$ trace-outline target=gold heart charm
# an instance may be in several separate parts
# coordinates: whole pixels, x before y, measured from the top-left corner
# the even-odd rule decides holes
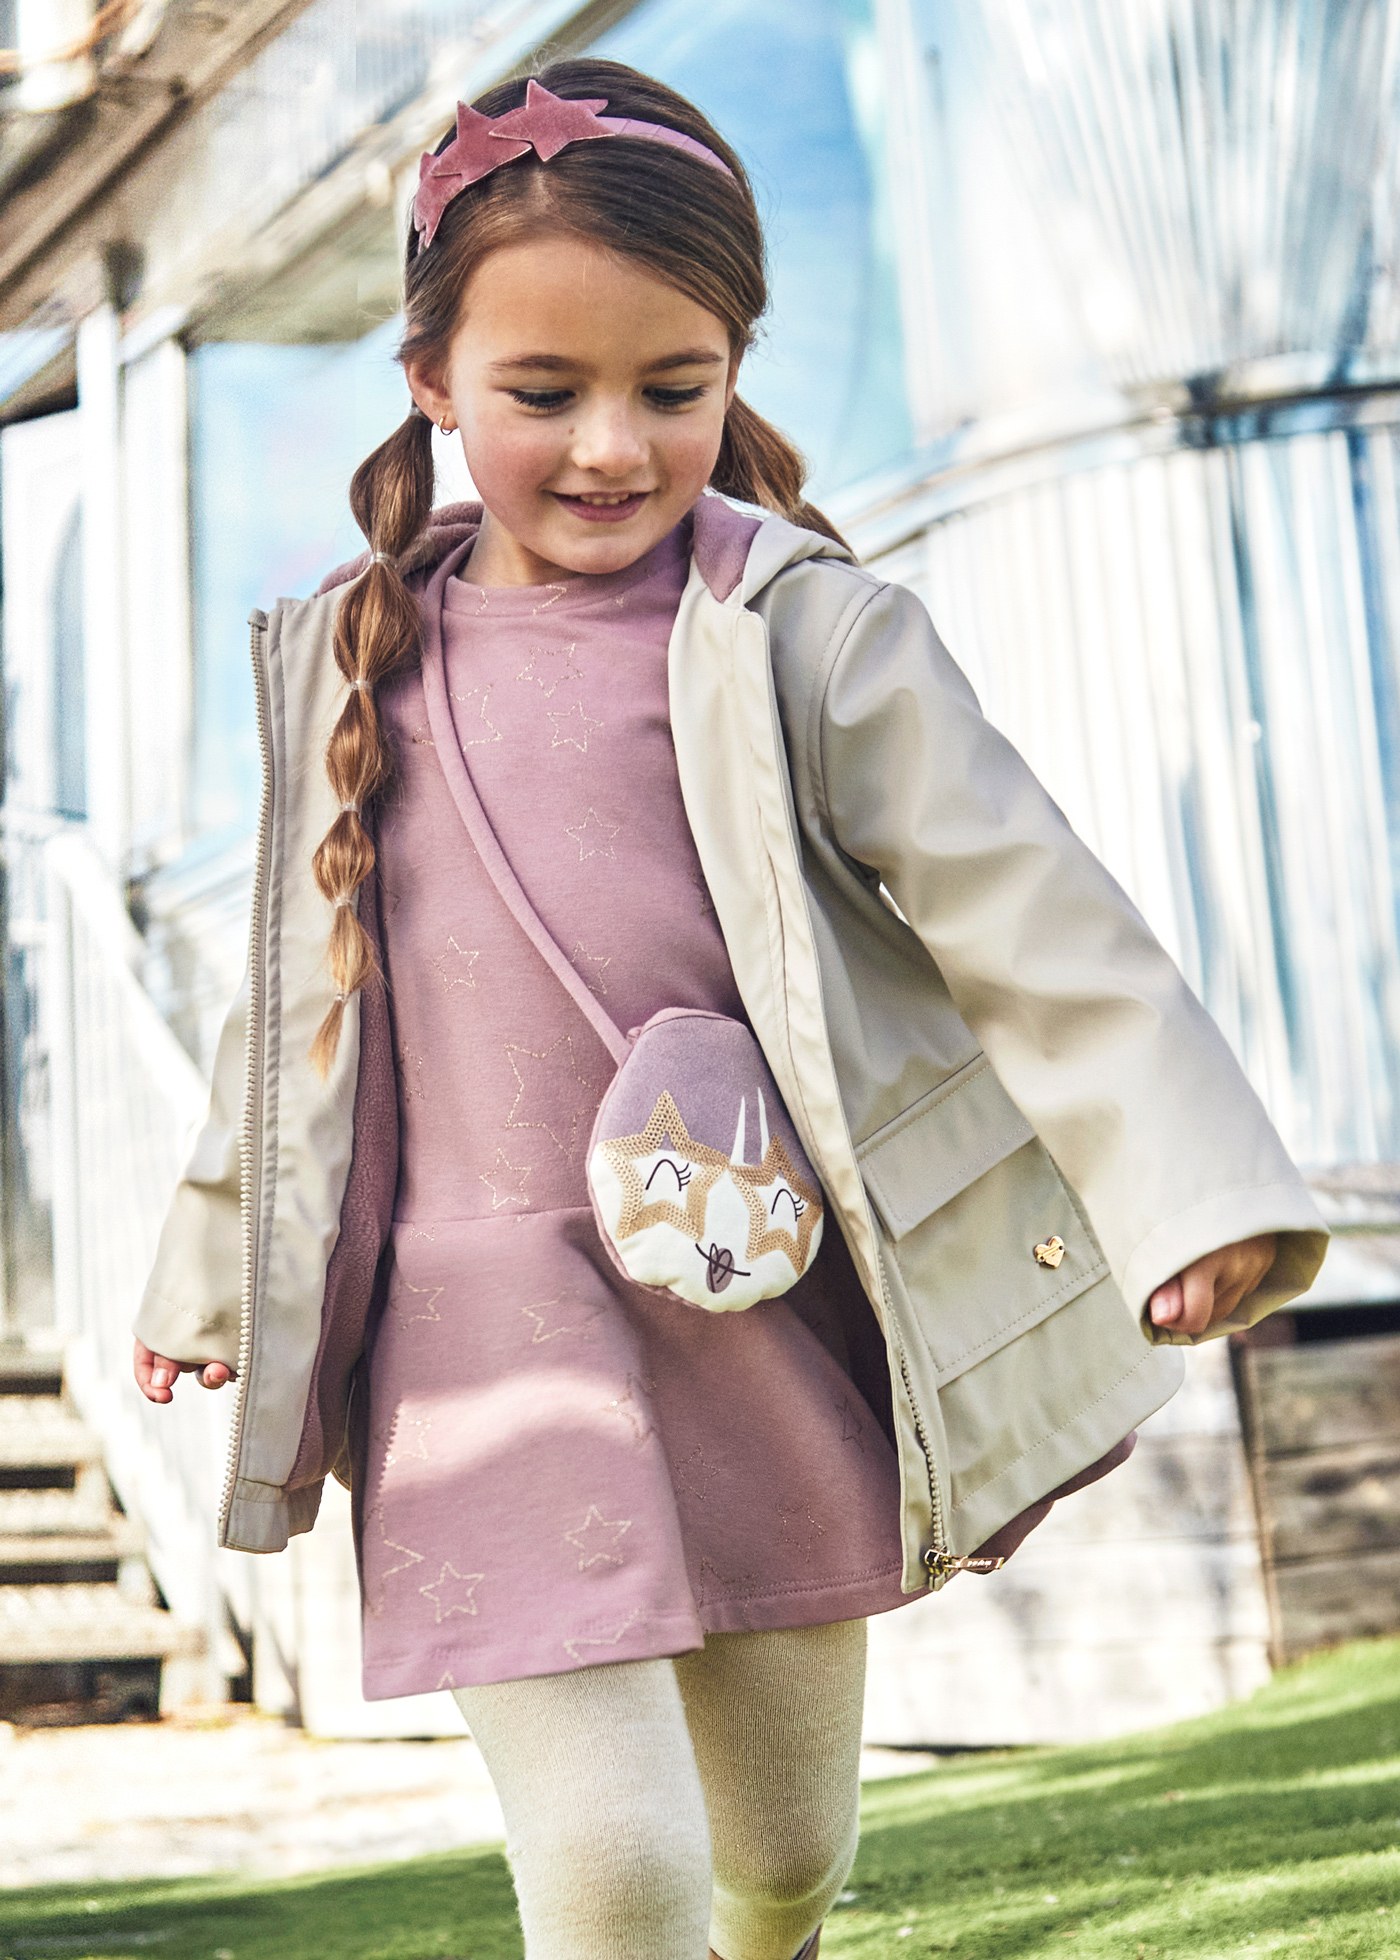
[[[1033,1249],[1035,1259],[1042,1265],[1054,1268],[1060,1264],[1066,1249],[1063,1241],[1057,1236],[1051,1236],[1048,1240],[1036,1244]]]

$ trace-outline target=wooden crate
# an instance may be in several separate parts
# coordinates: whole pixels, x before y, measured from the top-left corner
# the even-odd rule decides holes
[[[1272,1655],[1277,1663],[1342,1639],[1400,1631],[1400,1332],[1389,1331],[1346,1339],[1297,1341],[1290,1345],[1243,1345],[1236,1352],[1245,1436],[1258,1516],[1270,1613]]]

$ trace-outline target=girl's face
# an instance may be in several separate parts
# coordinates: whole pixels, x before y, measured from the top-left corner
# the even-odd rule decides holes
[[[467,284],[444,375],[434,380],[416,363],[405,364],[416,401],[438,424],[446,414],[460,429],[465,459],[485,512],[468,573],[477,584],[541,584],[564,573],[608,573],[629,566],[668,533],[702,493],[718,456],[725,413],[739,374],[725,325],[718,317],[640,265],[580,239],[558,236],[497,248],[476,267]]]

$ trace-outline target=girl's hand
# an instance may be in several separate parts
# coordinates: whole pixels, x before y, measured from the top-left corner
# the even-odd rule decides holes
[[[134,1372],[137,1385],[148,1400],[158,1404],[167,1404],[173,1399],[173,1385],[180,1372],[194,1372],[204,1388],[217,1388],[234,1378],[234,1372],[226,1364],[216,1361],[202,1364],[175,1361],[156,1353],[137,1338],[135,1342]]]
[[[1276,1234],[1266,1233],[1227,1245],[1200,1257],[1153,1291],[1148,1301],[1149,1317],[1154,1325],[1198,1336],[1229,1315],[1262,1280],[1275,1260]]]

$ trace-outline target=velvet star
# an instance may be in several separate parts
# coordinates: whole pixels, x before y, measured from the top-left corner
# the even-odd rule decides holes
[[[459,101],[455,138],[441,154],[425,153],[420,160],[420,182],[414,201],[414,221],[420,233],[420,251],[432,243],[446,205],[459,191],[509,161],[526,153],[531,146],[528,138],[512,140],[495,135],[500,119],[490,118]]]
[[[615,133],[598,120],[596,113],[607,106],[607,99],[573,100],[558,97],[531,78],[527,83],[526,101],[523,105],[494,119],[492,129],[494,140],[522,140],[533,145],[539,157],[546,162],[571,141],[611,136]]]

